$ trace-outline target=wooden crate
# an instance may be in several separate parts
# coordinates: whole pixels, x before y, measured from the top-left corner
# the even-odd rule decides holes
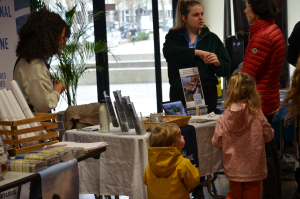
[[[186,116],[170,115],[166,115],[161,118],[163,118],[163,122],[161,123],[150,122],[150,119],[148,119],[144,120],[144,122],[146,129],[150,129],[154,128],[155,125],[159,124],[174,123],[178,125],[180,127],[187,126],[191,117],[190,116]]]
[[[21,120],[10,122],[12,121],[0,121],[0,125],[3,126],[10,126],[12,130],[0,130],[0,134],[9,135],[11,135],[12,139],[2,139],[4,143],[4,144],[8,144],[12,146],[12,148],[9,152],[11,156],[14,156],[19,154],[26,153],[36,150],[42,149],[45,145],[50,145],[59,142],[57,139],[59,133],[55,130],[58,126],[55,120],[57,118],[57,114],[47,113],[34,113],[35,117],[36,118],[33,118]],[[34,132],[45,130],[49,130],[52,129],[52,131],[47,131],[47,134],[44,134],[26,138],[20,139],[18,139],[18,135]],[[32,145],[27,147],[19,148],[19,144],[24,143],[46,139],[47,139],[52,137],[52,141],[35,145]],[[42,125],[40,126],[17,130],[17,126],[18,126],[26,124],[35,123],[33,122],[38,122]],[[44,121],[48,121],[46,120],[50,120],[53,122],[41,122]]]

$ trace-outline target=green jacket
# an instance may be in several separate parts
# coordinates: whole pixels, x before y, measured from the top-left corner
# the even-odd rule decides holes
[[[217,85],[218,81],[215,75],[223,77],[227,76],[229,74],[231,66],[231,61],[227,52],[223,44],[216,34],[210,32],[208,28],[203,28],[199,36],[198,37],[198,41],[196,49],[210,52],[216,54],[220,62],[220,67],[216,67],[212,64],[208,65],[207,66],[201,58],[195,55],[195,48],[188,48],[188,43],[185,32],[185,29],[174,30],[170,30],[166,37],[163,49],[163,53],[166,60],[168,64],[168,70],[169,82],[171,87],[182,88],[181,80],[180,78],[179,69],[186,68],[194,67],[198,67],[199,72],[202,86]]]

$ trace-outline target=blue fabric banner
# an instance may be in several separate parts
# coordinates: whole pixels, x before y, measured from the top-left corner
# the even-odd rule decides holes
[[[70,198],[75,199],[79,199],[79,180],[78,167],[78,163],[77,159],[74,159],[67,162],[64,162],[50,167],[40,172],[42,185],[42,198],[45,199],[54,199],[52,198],[61,199],[66,199]]]

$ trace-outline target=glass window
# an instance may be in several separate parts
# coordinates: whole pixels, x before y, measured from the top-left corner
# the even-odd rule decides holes
[[[156,90],[155,75],[154,52],[153,30],[152,7],[152,1],[142,1],[130,0],[126,1],[114,0],[108,0],[105,4],[115,4],[115,9],[109,10],[105,10],[109,13],[106,15],[107,39],[107,44],[113,54],[108,54],[109,68],[110,96],[114,99],[112,92],[116,90],[121,90],[122,96],[130,96],[131,101],[133,102],[137,111],[142,112],[143,117],[157,111],[156,102]]]
[[[110,95],[113,99],[112,91],[120,89],[123,96],[130,96],[131,101],[135,104],[136,110],[145,116],[157,111],[156,97],[154,51],[152,5],[152,1],[143,1],[129,0],[125,1],[119,0],[106,0],[106,20],[107,44],[112,54],[108,53],[110,89]],[[85,72],[83,77],[79,81],[79,85],[77,91],[77,105],[90,103],[98,101],[97,97],[96,70],[91,70]],[[162,53],[162,48],[168,28],[173,26],[169,24],[161,23],[167,25],[164,29],[160,28],[160,42],[161,48],[163,101],[169,101],[169,87],[167,73],[167,65]],[[161,13],[160,22],[165,18],[165,22],[171,19],[172,7],[171,0],[161,0],[159,3],[159,12]],[[60,3],[64,6],[70,8],[75,5],[76,0],[45,0],[45,3],[51,5],[51,4]],[[83,41],[94,41],[93,22],[91,17],[87,22],[90,29],[87,35],[83,37]],[[68,106],[65,100],[61,100],[60,104],[55,111],[65,110]],[[92,0],[83,1],[84,1],[87,8],[87,12],[91,12],[93,8]],[[92,57],[87,63],[88,66],[95,66],[95,57]],[[82,17],[82,13],[77,9],[78,19]]]
[[[169,29],[173,27],[172,8],[172,1],[170,0],[159,0],[158,3],[158,7],[160,15],[159,16],[159,31],[160,37],[161,59],[161,64],[162,84],[162,94],[163,98],[162,101],[169,101],[169,91],[170,87],[168,78],[168,74],[167,63],[163,55],[162,48],[163,50],[163,45],[165,41],[165,37],[169,30]]]

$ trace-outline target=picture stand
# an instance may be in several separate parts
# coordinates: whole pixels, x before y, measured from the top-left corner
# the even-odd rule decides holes
[[[201,115],[198,113],[200,113],[199,106],[194,107],[196,108],[196,116],[197,116]]]

